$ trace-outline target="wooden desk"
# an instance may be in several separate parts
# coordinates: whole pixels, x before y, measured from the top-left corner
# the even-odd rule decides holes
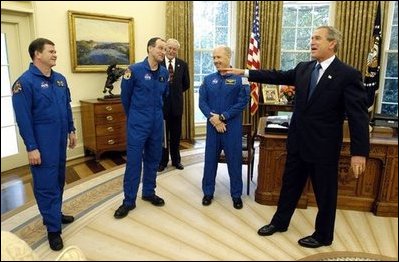
[[[280,111],[291,112],[293,111],[294,105],[292,104],[283,104],[265,103],[259,103],[260,114],[259,114],[262,118],[262,116],[275,115]]]
[[[344,139],[339,162],[338,201],[338,208],[363,211],[370,211],[379,216],[398,216],[398,142],[397,137],[380,136],[372,132],[370,140],[370,151],[365,173],[356,179],[350,169],[350,143],[349,139]],[[260,151],[258,169],[258,177],[257,188],[255,192],[255,201],[261,204],[268,205],[277,205],[280,192],[282,178],[286,157],[286,135],[278,135],[266,134],[264,130],[267,116],[259,119],[257,135],[260,141]],[[309,180],[298,203],[298,208],[306,208],[308,205],[317,206],[311,184]]]

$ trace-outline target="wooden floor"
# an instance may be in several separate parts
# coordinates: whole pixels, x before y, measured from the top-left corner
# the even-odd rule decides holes
[[[33,193],[32,177],[30,171],[29,166],[23,166],[18,168],[7,171],[1,173],[1,213],[2,215],[23,205],[35,201]],[[90,177],[101,172],[108,170],[126,163],[126,152],[107,152],[102,155],[100,161],[95,161],[94,156],[87,156],[72,160],[67,162],[66,175],[66,185],[76,182],[81,179]],[[204,140],[198,140],[193,144],[182,141],[180,147],[181,150],[204,147]]]
[[[21,206],[29,202],[34,200],[32,184],[32,177],[28,166],[24,166],[1,173],[1,214],[5,213]],[[93,156],[79,158],[68,162],[66,172],[66,183],[67,185],[78,180],[106,170],[126,163],[125,158],[125,154],[120,152],[108,152],[104,154],[99,162],[95,161]]]

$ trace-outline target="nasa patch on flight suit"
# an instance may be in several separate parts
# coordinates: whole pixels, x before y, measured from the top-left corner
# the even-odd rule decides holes
[[[22,87],[20,82],[18,81],[16,81],[13,86],[12,89],[12,93],[15,94],[20,93],[18,92],[22,91]]]
[[[47,81],[42,81],[41,84],[41,88],[44,89],[50,88],[49,87],[49,85]]]
[[[62,80],[57,80],[56,83],[58,87],[64,87],[65,85],[64,81]]]
[[[124,76],[123,74],[123,78],[126,80],[129,80],[131,77],[132,73],[130,69],[128,67],[125,71]]]
[[[226,85],[235,85],[236,83],[236,79],[226,79],[225,82]]]

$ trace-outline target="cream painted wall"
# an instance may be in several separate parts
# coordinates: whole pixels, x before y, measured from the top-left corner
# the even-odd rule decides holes
[[[15,12],[16,16],[20,12],[33,15],[33,26],[32,31],[33,38],[43,37],[52,40],[55,44],[58,57],[57,64],[53,69],[66,76],[71,91],[72,99],[72,109],[75,125],[77,129],[78,143],[75,149],[67,151],[68,159],[79,157],[84,154],[81,124],[81,119],[80,100],[85,99],[93,99],[105,96],[102,92],[106,78],[106,73],[73,73],[71,67],[69,40],[68,17],[67,11],[69,10],[110,15],[134,17],[135,62],[140,62],[147,56],[146,49],[147,43],[150,38],[156,36],[165,38],[165,17],[166,1],[142,1],[138,2],[110,1],[101,2],[83,1],[2,1],[1,6],[1,10]],[[21,73],[28,68],[28,64],[31,60],[27,50],[21,50],[21,57],[12,59],[21,59],[27,63],[22,70]],[[120,94],[120,80],[114,84],[113,94]]]
[[[51,39],[56,45],[57,55],[58,53],[57,66],[53,69],[65,75],[71,90],[72,98],[72,106],[79,106],[79,100],[84,99],[101,97],[104,95],[102,92],[106,78],[106,73],[72,73],[71,65],[69,41],[68,20],[67,10],[69,10],[121,16],[134,17],[135,62],[143,60],[147,56],[146,49],[147,41],[152,37],[156,36],[165,37],[165,13],[166,1],[144,1],[140,2],[120,1],[103,1],[99,2],[85,1],[34,1],[34,8],[36,32],[36,37],[42,37]],[[114,84],[113,94],[120,94],[120,80]]]

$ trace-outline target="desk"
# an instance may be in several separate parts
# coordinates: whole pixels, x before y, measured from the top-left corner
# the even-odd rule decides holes
[[[259,116],[276,115],[278,111],[292,112],[294,107],[294,105],[292,104],[283,104],[265,103],[259,103],[259,106],[260,112]]]
[[[350,139],[344,138],[339,162],[338,201],[337,206],[341,209],[346,209],[364,211],[370,211],[379,216],[398,216],[398,142],[397,137],[389,137],[371,133],[370,142],[370,151],[365,173],[356,179],[350,169]],[[281,183],[286,157],[286,135],[278,135],[266,134],[264,129],[267,117],[263,117],[259,119],[257,135],[260,141],[260,151],[258,167],[258,176],[257,187],[255,193],[255,201],[261,204],[268,205],[277,205],[280,193]],[[306,208],[308,205],[317,206],[311,184],[309,180],[298,203],[298,208]]]

